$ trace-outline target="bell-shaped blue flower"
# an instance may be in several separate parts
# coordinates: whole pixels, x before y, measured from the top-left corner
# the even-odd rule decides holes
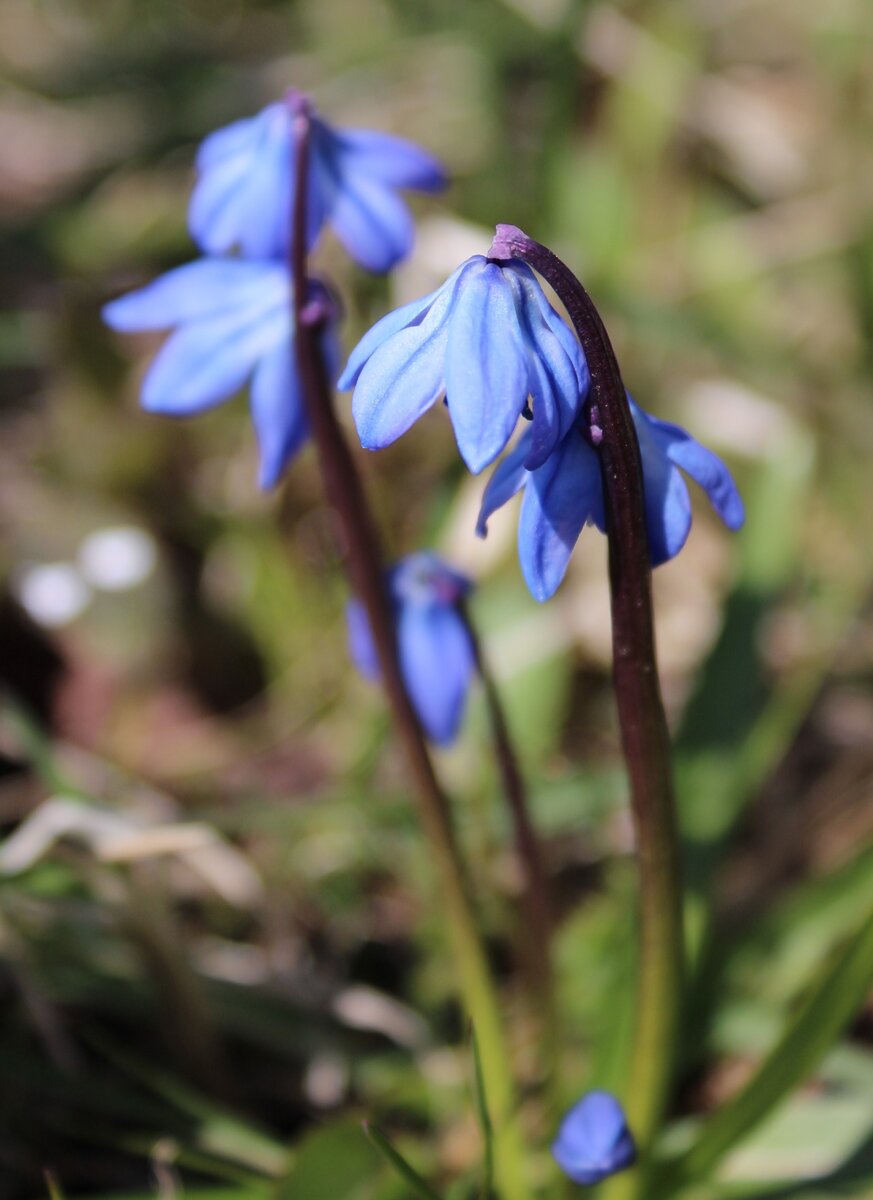
[[[600,463],[581,423],[577,423],[546,462],[533,472],[527,468],[527,432],[494,471],[485,490],[476,531],[485,537],[488,517],[521,489],[525,489],[518,526],[518,548],[522,571],[532,595],[541,602],[550,598],[562,581],[575,543],[587,522],[605,532],[605,518]],[[681,472],[685,472],[703,488],[717,514],[728,528],[736,531],[744,522],[744,506],[725,463],[678,426],[657,419],[644,412],[629,398],[642,459],[647,530],[651,563],[654,567],[674,557],[682,549],[690,531],[692,515],[689,493]]]
[[[446,745],[456,738],[463,717],[468,689],[475,669],[475,658],[469,630],[459,610],[459,602],[472,588],[470,580],[448,567],[440,558],[429,552],[417,552],[399,561],[387,574],[388,591],[395,619],[400,667],[407,691],[427,736],[437,744]],[[366,612],[359,600],[351,600],[347,612],[350,653],[357,667],[366,678],[379,678],[379,665]]]
[[[495,262],[476,255],[466,262],[436,291],[385,316],[364,337],[352,353],[338,384],[341,389],[354,388],[353,413],[363,447],[380,450],[397,439],[444,394],[460,452],[470,470],[477,474],[503,451],[521,415],[532,416],[524,463],[530,471],[542,465],[572,427],[590,383],[587,365],[577,338],[549,302],[531,269],[519,261]]]
[[[109,326],[121,332],[173,329],[144,378],[140,400],[147,411],[181,417],[197,414],[217,405],[250,383],[250,406],[260,450],[260,486],[273,487],[308,435],[308,423],[295,364],[290,275],[284,263],[207,258],[179,267],[142,288],[107,304],[102,313]],[[328,368],[333,374],[337,360],[336,336],[329,321],[323,335],[322,348]],[[330,303],[323,288],[313,282],[313,302]]]
[[[632,1165],[637,1157],[634,1141],[628,1128],[623,1108],[615,1097],[604,1091],[591,1091],[583,1096],[564,1118],[552,1147],[552,1153],[562,1171],[574,1182],[584,1186],[590,1186]]]
[[[409,141],[378,132],[332,128],[314,114],[306,98],[291,91],[285,101],[269,105],[256,116],[236,121],[205,138],[197,157],[198,178],[190,202],[188,227],[203,252],[214,255],[239,248],[245,256],[258,259],[287,257],[290,245],[295,168],[294,117],[305,111],[311,123],[308,199],[308,248],[314,244],[325,222],[329,222],[349,254],[369,271],[385,272],[411,251],[414,232],[411,214],[397,193],[401,188],[432,192],[445,187],[445,172],[435,159]]]

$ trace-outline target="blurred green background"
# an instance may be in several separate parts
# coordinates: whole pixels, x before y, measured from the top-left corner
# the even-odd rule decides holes
[[[431,289],[468,254],[486,252],[496,222],[515,223],[565,257],[599,303],[634,397],[652,413],[681,423],[730,461],[748,504],[747,529],[731,539],[695,496],[695,525],[687,549],[654,580],[664,689],[676,738],[694,985],[674,1112],[677,1138],[734,1090],[873,899],[873,405],[873,15],[866,0],[714,0],[581,3],[577,0],[191,0],[5,0],[0,8],[0,514],[0,675],[6,687],[0,734],[0,1197],[47,1196],[46,1167],[69,1197],[179,1195],[367,1200],[404,1194],[360,1136],[357,1120],[377,1118],[435,1181],[471,1195],[482,1150],[470,1101],[470,1064],[424,850],[380,697],[349,671],[344,628],[345,583],[310,449],[274,495],[257,492],[255,443],[242,399],[189,424],[141,414],[137,385],[156,340],[116,338],[99,321],[105,300],[194,255],[184,221],[195,147],[205,134],[298,86],[332,123],[385,129],[419,141],[445,160],[454,182],[444,198],[412,201],[420,222],[415,255],[388,281],[363,277],[325,234],[315,262],[346,300],[346,348],[389,306]],[[482,482],[462,472],[443,413],[435,412],[393,449],[359,457],[392,554],[433,545],[478,580],[474,614],[508,703],[558,904],[566,1099],[620,1078],[632,1008],[633,851],[610,685],[605,541],[585,532],[559,596],[541,608],[526,594],[515,559],[514,511],[499,513],[485,544],[472,537]],[[705,1196],[873,1196],[873,1008],[866,1011],[810,1084],[729,1159]],[[519,882],[477,696],[459,745],[438,758],[470,859],[527,1098],[523,1116],[545,1188],[555,1183],[544,1149],[553,1131],[513,947]]]

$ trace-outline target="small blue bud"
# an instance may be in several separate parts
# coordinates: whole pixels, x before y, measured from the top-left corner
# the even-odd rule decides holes
[[[459,602],[473,588],[470,580],[450,568],[433,553],[419,551],[399,561],[387,574],[388,591],[396,624],[398,656],[405,686],[427,736],[435,743],[445,746],[454,740],[462,722],[468,690],[475,668],[475,658],[469,631],[459,609]],[[357,599],[348,604],[347,616],[350,652],[357,668],[367,679],[379,678],[378,659],[365,609]]]
[[[575,1183],[590,1186],[632,1165],[636,1157],[636,1148],[621,1105],[615,1097],[604,1091],[591,1091],[582,1097],[564,1118],[552,1147],[552,1153],[562,1171]]]

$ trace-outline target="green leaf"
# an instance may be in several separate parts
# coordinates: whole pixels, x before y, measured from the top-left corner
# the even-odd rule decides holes
[[[376,1186],[381,1170],[381,1159],[374,1151],[358,1124],[350,1121],[342,1121],[318,1129],[308,1134],[297,1148],[291,1168],[280,1183],[276,1192],[277,1200],[365,1200]]]
[[[863,1003],[873,980],[873,914],[871,910],[853,938],[810,992],[794,1018],[746,1086],[704,1124],[698,1137],[685,1154],[665,1167],[658,1180],[664,1187],[662,1194],[670,1194],[671,1185],[707,1176],[729,1150],[737,1144],[816,1068],[828,1049]]]

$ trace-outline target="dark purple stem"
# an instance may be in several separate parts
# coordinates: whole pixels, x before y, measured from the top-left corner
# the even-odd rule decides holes
[[[399,661],[395,626],[386,589],[380,543],[356,466],[334,410],[333,395],[322,352],[321,337],[327,314],[323,305],[310,303],[307,263],[307,198],[311,124],[310,107],[304,98],[292,93],[287,100],[293,116],[295,183],[291,252],[296,358],[305,405],[318,454],[327,500],[337,514],[343,533],[351,588],[365,608],[379,663],[381,677],[416,794],[422,823],[438,871],[440,898],[459,969],[461,987],[477,1035],[496,1120],[500,1122],[496,1156],[504,1191],[511,1200],[525,1200],[517,1132],[509,1120],[514,1104],[512,1075],[498,1002],[455,833],[448,801],[437,779],[421,726],[404,684]]]
[[[668,732],[657,671],[642,469],[639,446],[618,363],[600,315],[583,286],[560,259],[514,226],[499,225],[489,256],[495,260],[522,259],[547,280],[564,304],[585,353],[592,381],[588,403],[589,439],[601,462],[608,539],[615,688],[624,753],[629,773],[640,873],[640,956],[636,1032],[627,1102],[633,1130],[642,1148],[647,1148],[662,1116],[668,1093],[682,989],[683,952],[680,867]]]
[[[455,845],[447,801],[439,786],[416,712],[409,699],[400,671],[394,623],[385,584],[380,543],[357,470],[334,410],[332,391],[326,373],[320,340],[325,314],[308,304],[306,212],[310,119],[306,103],[293,95],[291,102],[295,107],[296,184],[291,260],[293,281],[296,353],[304,400],[318,454],[327,498],[339,517],[344,536],[351,587],[365,607],[378,656],[382,678],[418,792],[427,799],[424,805],[426,823],[439,831],[440,840]]]
[[[449,830],[448,806],[437,781],[421,728],[403,683],[397,651],[396,635],[384,578],[381,548],[357,469],[336,416],[321,347],[321,333],[328,314],[324,309],[310,304],[307,265],[306,219],[310,116],[306,102],[293,93],[288,99],[295,113],[296,185],[291,255],[297,364],[312,434],[317,447],[327,499],[339,517],[343,531],[352,590],[365,607],[378,655],[383,680],[418,788],[429,795],[428,813],[439,813],[439,823]]]
[[[502,701],[466,603],[462,600],[459,607],[470,638],[477,670],[482,682],[494,745],[495,757],[513,825],[516,848],[524,876],[523,919],[526,930],[525,962],[534,992],[538,999],[549,1040],[555,1040],[555,1009],[551,955],[552,921],[549,889],[538,838],[528,808],[527,793]]]

